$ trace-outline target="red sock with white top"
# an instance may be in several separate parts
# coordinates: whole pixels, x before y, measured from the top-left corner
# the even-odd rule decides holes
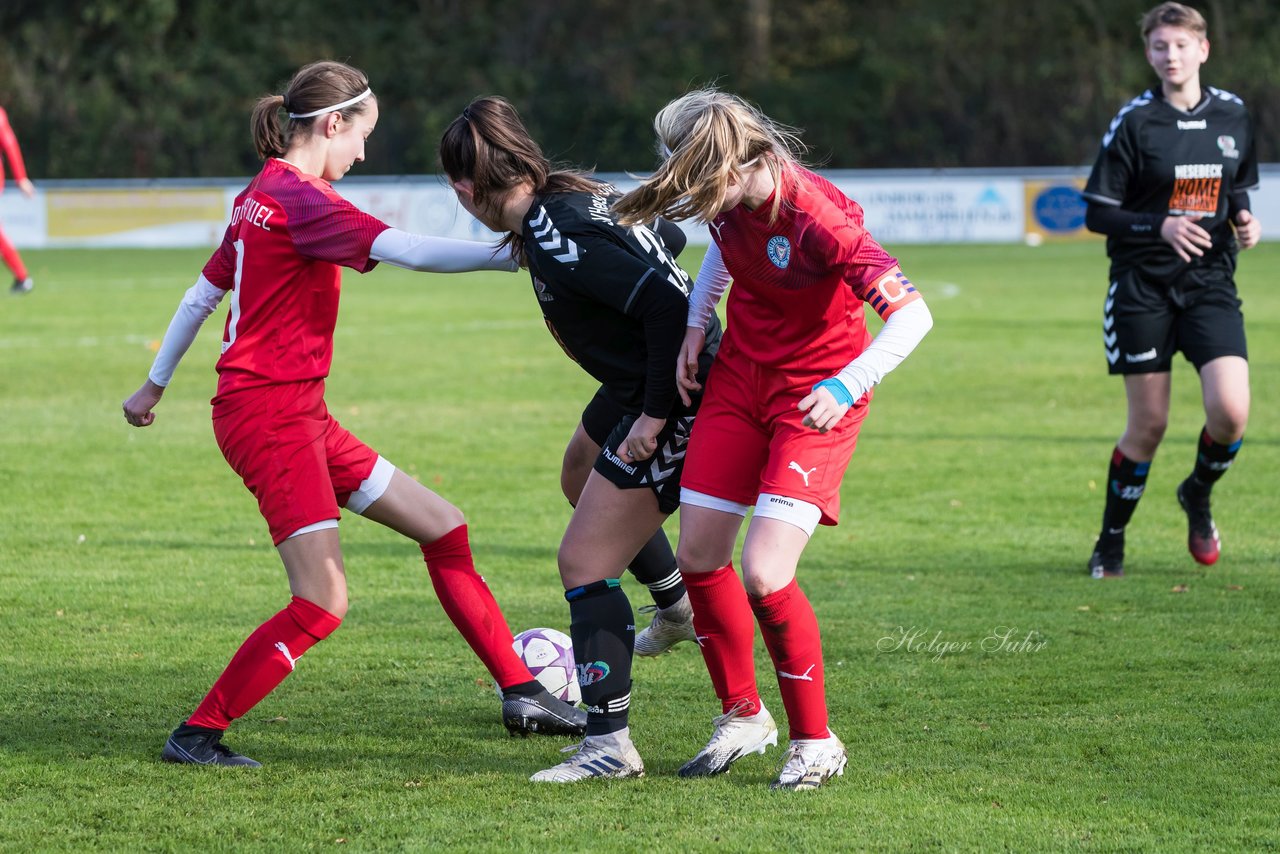
[[[714,571],[705,573],[682,572],[692,609],[695,633],[716,694],[722,704],[722,712],[727,713],[740,704],[739,714],[746,716],[757,714],[761,707],[755,675],[753,650],[755,627],[747,595],[740,578],[731,563]]]
[[[464,524],[421,548],[434,589],[447,615],[502,689],[532,681],[534,677],[512,648],[513,638],[500,608],[484,580],[475,569],[468,536],[468,527]]]
[[[824,739],[830,736],[825,695],[824,670],[820,635],[816,616],[808,599],[794,579],[786,587],[761,597],[751,597],[751,606],[759,623],[764,641],[775,667],[782,699],[788,718],[791,739]]]
[[[302,654],[337,629],[342,620],[311,602],[294,596],[288,606],[259,627],[241,646],[192,716],[186,721],[187,725],[226,730],[231,721],[244,715],[271,692],[291,673]]]

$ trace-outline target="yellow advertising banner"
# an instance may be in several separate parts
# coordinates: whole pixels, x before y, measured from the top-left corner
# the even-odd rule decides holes
[[[1085,178],[1064,178],[1055,180],[1025,180],[1026,242],[1034,246],[1047,240],[1063,240],[1101,239],[1100,235],[1088,231],[1084,226],[1086,203],[1081,193],[1085,185]]]
[[[201,230],[212,229],[215,235],[226,226],[226,210],[223,191],[219,189],[157,189],[88,190],[53,190],[46,193],[47,209],[47,237],[52,240],[102,237],[146,229],[196,228]]]

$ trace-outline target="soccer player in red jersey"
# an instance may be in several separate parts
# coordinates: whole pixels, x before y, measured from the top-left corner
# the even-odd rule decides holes
[[[1146,57],[1162,83],[1136,97],[1119,111],[1104,136],[1085,191],[1087,228],[1106,235],[1111,265],[1102,332],[1110,374],[1123,376],[1127,405],[1126,426],[1111,454],[1101,529],[1087,566],[1094,579],[1122,577],[1126,529],[1143,495],[1150,467],[1169,423],[1172,361],[1179,350],[1199,373],[1205,417],[1191,471],[1175,491],[1188,521],[1187,547],[1195,561],[1209,566],[1220,558],[1220,538],[1209,506],[1212,487],[1231,467],[1242,444],[1250,407],[1248,356],[1241,304],[1234,279],[1239,250],[1258,244],[1262,226],[1250,209],[1249,191],[1258,188],[1259,174],[1253,122],[1241,98],[1200,82],[1200,69],[1209,56],[1206,21],[1198,11],[1174,1],[1151,8],[1140,24]]]
[[[21,151],[5,110],[0,107],[0,147],[8,161],[18,187],[27,198],[34,197],[34,187],[27,175]],[[18,252],[0,227],[0,255],[13,274],[14,280],[10,291],[14,294],[25,294],[32,290],[33,282]],[[0,159],[0,192],[4,184],[3,159]]]
[[[348,609],[347,589],[337,527],[342,506],[418,541],[433,585],[447,614],[501,687],[503,722],[513,732],[583,733],[587,716],[545,692],[512,649],[512,636],[498,604],[473,564],[464,517],[456,507],[402,472],[342,428],[327,410],[322,394],[331,361],[342,265],[366,273],[382,260],[408,269],[453,272],[486,269],[514,271],[513,263],[486,244],[414,235],[400,231],[355,208],[330,187],[364,156],[365,141],[376,125],[379,108],[363,72],[338,62],[318,62],[298,70],[283,95],[265,96],[255,107],[252,124],[255,144],[266,165],[236,200],[226,236],[177,310],[144,385],[122,405],[127,422],[140,428],[154,423],[154,408],[203,322],[225,296],[231,295],[213,404],[213,432],[226,459],[257,499],[287,573],[293,599],[246,640],[195,712],[170,735],[161,757],[172,762],[223,765],[259,765],[221,744],[222,733],[286,678],[304,652],[336,630]]]
[[[693,370],[703,343],[702,327],[731,278],[725,338],[707,380],[704,400],[691,438],[682,485],[678,561],[689,592],[700,646],[722,709],[709,744],[679,770],[685,778],[723,773],[739,757],[777,743],[777,729],[757,690],[753,656],[753,612],[773,662],[790,727],[790,747],[774,788],[811,789],[844,772],[846,748],[829,729],[820,634],[813,608],[795,581],[798,561],[817,524],[837,524],[840,485],[869,406],[872,387],[909,354],[933,325],[924,301],[891,256],[864,230],[862,208],[827,181],[799,165],[799,139],[737,96],[705,88],[669,103],[654,120],[664,163],[614,206],[624,222],[695,218],[708,224],[713,240],[696,281],[676,376],[682,395],[699,388]],[[742,519],[755,507],[742,550],[742,581],[730,562]],[[865,325],[862,302],[869,303],[886,322],[873,341]]]

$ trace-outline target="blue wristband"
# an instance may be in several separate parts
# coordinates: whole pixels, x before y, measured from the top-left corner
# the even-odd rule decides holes
[[[839,404],[846,406],[852,406],[854,401],[850,392],[841,380],[833,377],[822,381],[816,384],[812,388],[813,392],[823,387],[832,395]]]

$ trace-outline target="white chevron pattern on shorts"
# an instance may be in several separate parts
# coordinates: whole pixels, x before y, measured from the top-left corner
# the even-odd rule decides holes
[[[1114,365],[1118,361],[1120,353],[1119,349],[1116,345],[1117,333],[1113,328],[1114,324],[1114,317],[1112,311],[1115,301],[1115,294],[1118,287],[1118,282],[1112,282],[1104,306],[1104,320],[1103,324],[1104,336],[1104,345],[1109,364]]]
[[[556,260],[570,266],[578,262],[580,255],[579,248],[572,240],[564,236],[556,229],[545,208],[540,205],[537,216],[529,223],[539,247],[547,251]]]

